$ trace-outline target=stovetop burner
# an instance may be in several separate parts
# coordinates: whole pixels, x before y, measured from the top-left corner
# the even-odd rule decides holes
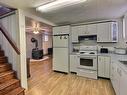
[[[80,54],[85,54],[87,52],[80,52]]]
[[[80,54],[83,55],[96,55],[97,53],[97,51],[80,51]]]
[[[94,52],[90,52],[89,54],[96,54]]]

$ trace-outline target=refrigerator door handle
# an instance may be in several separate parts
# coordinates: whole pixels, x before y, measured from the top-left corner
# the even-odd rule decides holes
[[[64,39],[67,39],[66,35],[65,37],[64,35]]]

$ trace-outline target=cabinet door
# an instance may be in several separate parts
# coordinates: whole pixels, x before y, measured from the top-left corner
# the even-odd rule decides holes
[[[79,35],[78,31],[79,32],[76,26],[72,27],[71,28],[71,34],[72,42],[78,42],[78,33]]]
[[[87,25],[87,34],[90,35],[97,35],[97,24],[89,24],[91,25]]]
[[[69,34],[70,32],[70,26],[60,26],[58,27],[53,27],[53,35],[62,34]]]
[[[106,56],[104,58],[104,77],[106,78],[110,78],[110,62],[111,64],[110,59],[111,61],[110,57]]]
[[[77,26],[77,28],[79,32],[78,36],[81,36],[86,35],[86,25],[79,25],[81,26]]]
[[[97,42],[111,42],[111,24],[109,23],[101,23],[97,24]]]
[[[84,35],[88,35],[87,29],[87,25],[82,25],[82,29],[81,34]]]
[[[79,61],[78,60],[78,56],[76,55],[70,55],[70,72],[77,72],[77,65]]]
[[[118,73],[120,73],[120,95],[127,95],[127,72],[126,72],[122,70]]]
[[[100,77],[104,77],[104,73],[105,75],[104,70],[105,70],[104,67],[104,57],[102,56],[98,56],[98,76]]]
[[[108,78],[110,78],[110,57],[108,56],[98,56],[98,76]]]
[[[120,89],[119,91],[120,87],[120,77],[119,70],[119,66],[117,65],[118,63],[113,64],[115,65],[114,78],[114,85],[113,83],[114,87],[114,90],[115,88],[116,95],[120,95]]]

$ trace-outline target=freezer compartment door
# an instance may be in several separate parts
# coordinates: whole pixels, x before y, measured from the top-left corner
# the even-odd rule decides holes
[[[64,72],[68,73],[69,71],[69,57],[68,48],[53,48],[53,70]]]
[[[69,37],[70,36],[67,35],[63,36],[53,36],[53,47],[68,47]]]

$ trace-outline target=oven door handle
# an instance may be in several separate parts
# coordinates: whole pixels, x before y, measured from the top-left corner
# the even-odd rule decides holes
[[[88,59],[97,59],[97,57],[91,56],[93,57],[88,57],[82,56],[78,56],[79,58]]]

